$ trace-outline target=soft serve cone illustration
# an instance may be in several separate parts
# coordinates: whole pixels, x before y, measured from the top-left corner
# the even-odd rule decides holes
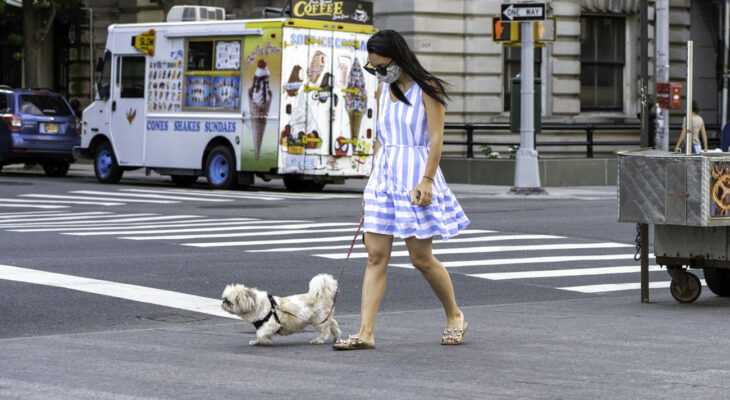
[[[259,159],[262,141],[267,122],[267,118],[272,98],[272,93],[269,86],[270,71],[265,60],[261,59],[257,65],[252,86],[248,92],[253,132],[255,159]]]
[[[350,71],[347,84],[347,89],[354,92],[348,92],[345,98],[345,108],[349,117],[350,122],[351,140],[356,141],[359,135],[362,117],[366,110],[367,106],[367,94],[365,89],[365,85],[363,71],[357,58],[355,58]]]

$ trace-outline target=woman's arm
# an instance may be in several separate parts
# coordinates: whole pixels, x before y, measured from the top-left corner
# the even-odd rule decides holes
[[[380,142],[379,137],[377,133],[377,123],[379,116],[379,111],[380,97],[383,84],[379,83],[376,93],[375,97],[376,103],[376,114],[375,119],[376,123],[375,136],[375,142],[373,146],[373,162],[371,166],[371,173],[374,166],[374,161],[375,155],[382,146]]]
[[[705,151],[708,151],[708,141],[704,123],[701,126],[701,133],[704,144],[704,147]]]
[[[415,190],[421,190],[421,197],[418,206],[422,207],[431,204],[431,200],[433,188],[433,181],[439,165],[443,146],[443,134],[445,115],[445,107],[434,98],[423,92],[423,101],[425,108],[430,145],[429,146],[429,153],[424,174]]]
[[[677,143],[675,147],[675,152],[679,151],[680,147],[686,136],[686,127],[684,123],[682,125],[682,130],[679,138]]]

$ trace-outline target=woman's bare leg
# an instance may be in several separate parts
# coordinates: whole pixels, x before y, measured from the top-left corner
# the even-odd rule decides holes
[[[389,235],[385,235],[373,233],[365,233],[365,244],[368,254],[368,261],[363,281],[361,311],[361,326],[357,335],[363,342],[367,343],[374,344],[374,326],[378,310],[386,289],[386,274],[392,248],[393,237]]]

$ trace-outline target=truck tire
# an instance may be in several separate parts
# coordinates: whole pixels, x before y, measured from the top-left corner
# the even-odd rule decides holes
[[[94,169],[97,180],[102,183],[116,183],[120,181],[123,173],[123,171],[118,164],[112,148],[109,142],[103,142],[95,148],[94,157]]]
[[[70,167],[70,163],[67,161],[52,161],[50,162],[46,162],[42,164],[43,169],[46,175],[50,177],[65,177]]]
[[[198,180],[198,176],[196,175],[171,175],[171,178],[174,183],[178,186],[186,187],[189,186],[193,185]]]
[[[205,165],[206,177],[210,186],[217,189],[228,189],[233,187],[237,181],[237,173],[235,169],[235,163],[233,154],[228,146],[220,145],[213,148],[208,155]]]
[[[705,279],[708,287],[712,292],[718,296],[725,297],[730,296],[730,270],[721,268],[709,268],[703,268]]]

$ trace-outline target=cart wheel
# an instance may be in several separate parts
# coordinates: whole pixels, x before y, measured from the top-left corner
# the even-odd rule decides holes
[[[730,270],[719,268],[709,268],[707,267],[703,269],[706,282],[709,289],[718,296],[726,297],[730,295]]]
[[[672,279],[670,286],[670,291],[675,300],[681,303],[690,303],[695,301],[700,295],[702,287],[699,278],[695,275],[691,273],[686,273],[686,287],[680,289],[680,285],[676,279]]]

